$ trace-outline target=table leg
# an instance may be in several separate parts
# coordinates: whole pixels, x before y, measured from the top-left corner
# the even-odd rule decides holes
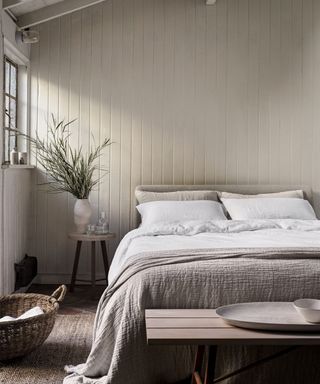
[[[108,270],[109,272],[108,257],[107,252],[106,243],[105,241],[101,241],[101,247],[103,260],[105,273],[106,280],[107,286],[108,284]]]
[[[208,355],[206,361],[205,378],[203,384],[212,384],[214,380],[216,363],[217,350],[217,346],[211,345],[209,346]]]
[[[96,281],[95,274],[95,268],[96,270],[95,263],[95,241],[92,241],[91,246],[91,280],[92,286],[94,289]]]
[[[78,267],[79,262],[80,254],[81,249],[82,241],[77,241],[75,256],[73,268],[71,280],[70,286],[70,290],[68,291],[73,292],[74,290],[74,286],[75,284]]]
[[[194,366],[194,368],[192,376],[191,384],[199,384],[201,383],[200,374],[203,362],[203,358],[205,349],[205,346],[203,345],[199,345],[197,348],[196,356]],[[200,378],[200,382],[199,380]]]

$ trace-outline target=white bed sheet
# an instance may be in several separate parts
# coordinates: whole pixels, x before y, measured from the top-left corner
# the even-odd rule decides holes
[[[140,253],[155,251],[162,251],[186,249],[193,249],[246,248],[260,248],[270,247],[297,248],[320,247],[320,220],[295,220],[287,219],[285,220],[251,220],[208,221],[210,222],[197,221],[181,223],[173,223],[159,224],[146,229],[141,227],[130,232],[123,238],[119,245],[110,268],[109,277],[109,283],[116,277],[129,258]]]

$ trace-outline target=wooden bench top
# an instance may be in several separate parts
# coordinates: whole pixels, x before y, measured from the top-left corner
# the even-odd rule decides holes
[[[145,311],[147,338],[148,344],[180,344],[213,345],[237,344],[246,345],[320,345],[320,333],[303,333],[259,331],[244,329],[229,325],[220,318],[213,309],[151,309]]]

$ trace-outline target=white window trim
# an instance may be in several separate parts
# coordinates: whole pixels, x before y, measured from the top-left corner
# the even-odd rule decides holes
[[[19,88],[18,97],[18,109],[19,107],[18,116],[18,121],[17,127],[21,126],[23,132],[29,135],[30,133],[30,109],[31,87],[30,60],[24,55],[4,36],[4,55],[19,65],[19,76],[26,75],[26,89],[22,91]],[[21,100],[19,103],[19,100],[23,95],[26,96],[27,101],[25,106],[26,110],[21,113]],[[22,149],[28,151],[28,163],[30,160],[30,144],[28,141]],[[8,167],[8,165],[4,164],[4,167]],[[18,83],[22,84],[20,81]]]

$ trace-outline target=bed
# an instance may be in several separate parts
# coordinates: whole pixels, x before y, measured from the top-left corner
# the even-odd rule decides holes
[[[318,220],[249,220],[245,221],[229,220],[222,222],[202,222],[170,223],[146,228],[140,227],[128,233],[120,243],[110,269],[109,285],[100,300],[94,326],[93,346],[86,362],[75,367],[66,367],[69,374],[64,380],[64,384],[86,383],[121,384],[130,383],[148,384],[175,383],[187,378],[192,369],[194,351],[192,347],[177,346],[167,347],[146,345],[144,310],[154,308],[212,308],[231,303],[250,301],[292,301],[301,297],[320,298],[320,224]],[[250,372],[231,379],[226,383],[320,383],[318,364],[320,354],[317,348],[294,352],[285,358],[263,366],[257,371]],[[137,188],[138,192],[157,192],[191,190],[213,190],[253,194],[303,189],[307,199],[312,202],[311,189],[305,186],[205,186],[142,186]],[[270,353],[275,348],[241,347],[227,347],[218,355],[218,369],[224,373]]]

